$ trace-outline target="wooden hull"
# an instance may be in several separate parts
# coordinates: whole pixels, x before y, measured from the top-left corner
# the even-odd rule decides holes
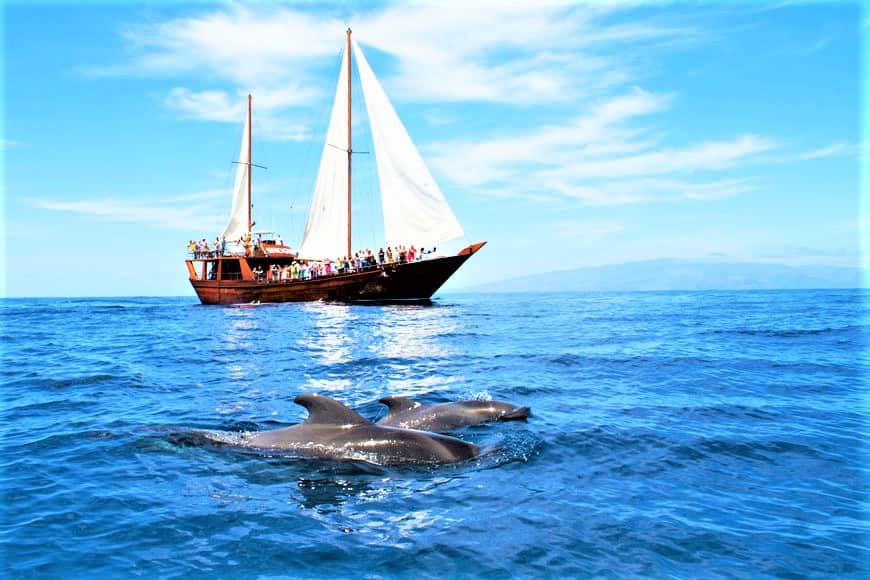
[[[381,275],[368,282],[354,297],[352,301],[389,302],[415,301],[426,302],[440,288],[459,267],[483,246],[485,241],[468,246],[453,256],[430,259],[400,264],[383,265]]]
[[[323,300],[334,301],[347,301],[352,299],[366,283],[378,275],[379,271],[367,271],[355,273],[323,277],[310,280],[300,280],[272,282],[249,280],[190,280],[202,304],[241,304],[257,302],[263,303],[298,302]]]
[[[188,260],[188,268],[192,285],[202,304],[231,304],[297,302],[322,300],[335,301],[383,303],[396,302],[428,302],[432,296],[462,264],[482,247],[486,242],[469,245],[454,256],[429,259],[407,263],[381,265],[368,270],[346,274],[330,275],[307,280],[270,281],[256,280],[251,271],[255,265],[265,270],[270,263],[282,261],[269,258],[209,258],[197,268],[192,260]],[[210,280],[206,275],[208,265],[219,266],[222,271],[230,263],[237,263],[237,279],[224,279],[223,273]]]

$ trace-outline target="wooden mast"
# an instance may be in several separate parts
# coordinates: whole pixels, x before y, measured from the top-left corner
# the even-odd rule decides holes
[[[347,132],[348,137],[347,148],[347,162],[348,166],[347,177],[347,245],[347,258],[350,259],[352,255],[351,236],[352,229],[351,222],[351,169],[352,161],[351,118],[351,73],[352,69],[351,58],[351,30],[349,27],[346,32],[347,68],[347,86],[348,91],[347,114],[348,119]]]
[[[251,137],[252,133],[251,129],[252,121],[252,97],[250,93],[248,96],[248,117],[247,121],[248,133],[248,156],[247,179],[248,213],[248,225],[247,230],[250,235],[252,229],[252,148],[252,141]]]

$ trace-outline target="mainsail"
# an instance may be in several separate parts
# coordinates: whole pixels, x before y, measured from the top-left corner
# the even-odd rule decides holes
[[[306,225],[298,255],[303,258],[337,258],[346,255],[346,234],[348,226],[347,195],[347,186],[348,164],[347,157],[348,113],[347,109],[348,93],[348,62],[349,54],[345,51],[342,62],[334,104]]]
[[[405,245],[430,246],[464,235],[461,227],[395,111],[357,43],[352,41],[353,51],[357,61],[375,151],[384,219],[385,242],[389,245]],[[348,169],[347,152],[348,130],[348,50],[344,51],[335,100],[305,230],[299,251],[300,258],[330,258],[343,256],[347,252],[348,212]]]
[[[385,234],[387,245],[416,245],[428,246],[464,235],[461,227],[391,104],[382,87],[375,76],[358,44],[354,39],[353,44],[370,123],[376,158],[384,217]]]
[[[251,164],[249,141],[251,117],[249,108],[245,123],[233,194],[231,211],[229,221],[222,235],[229,241],[239,240],[248,230],[248,214],[249,208],[248,189],[248,173],[251,169]]]

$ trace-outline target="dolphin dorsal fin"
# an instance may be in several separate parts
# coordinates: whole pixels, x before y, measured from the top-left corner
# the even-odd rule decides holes
[[[314,423],[340,425],[363,425],[371,423],[357,413],[338,401],[326,396],[312,393],[297,396],[293,401],[309,410],[305,423],[310,424]]]
[[[379,399],[379,402],[387,406],[389,410],[388,416],[393,415],[417,408],[422,406],[422,404],[405,397],[397,396],[389,396]]]

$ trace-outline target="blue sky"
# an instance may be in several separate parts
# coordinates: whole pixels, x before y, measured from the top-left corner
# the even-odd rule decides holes
[[[870,15],[861,3],[727,2],[521,3],[207,3],[11,3],[3,5],[3,271],[5,296],[192,295],[183,263],[187,240],[218,235],[227,219],[247,93],[254,95],[254,162],[269,168],[253,173],[257,227],[275,228],[295,246],[301,237],[334,94],[345,29],[350,26],[467,234],[444,249],[484,239],[490,243],[444,287],[451,290],[517,275],[656,258],[870,267],[866,236],[870,223],[861,191],[862,38],[870,29]],[[379,246],[382,235],[374,160],[361,154],[355,158],[355,247]],[[356,150],[371,150],[360,97],[354,105]]]

